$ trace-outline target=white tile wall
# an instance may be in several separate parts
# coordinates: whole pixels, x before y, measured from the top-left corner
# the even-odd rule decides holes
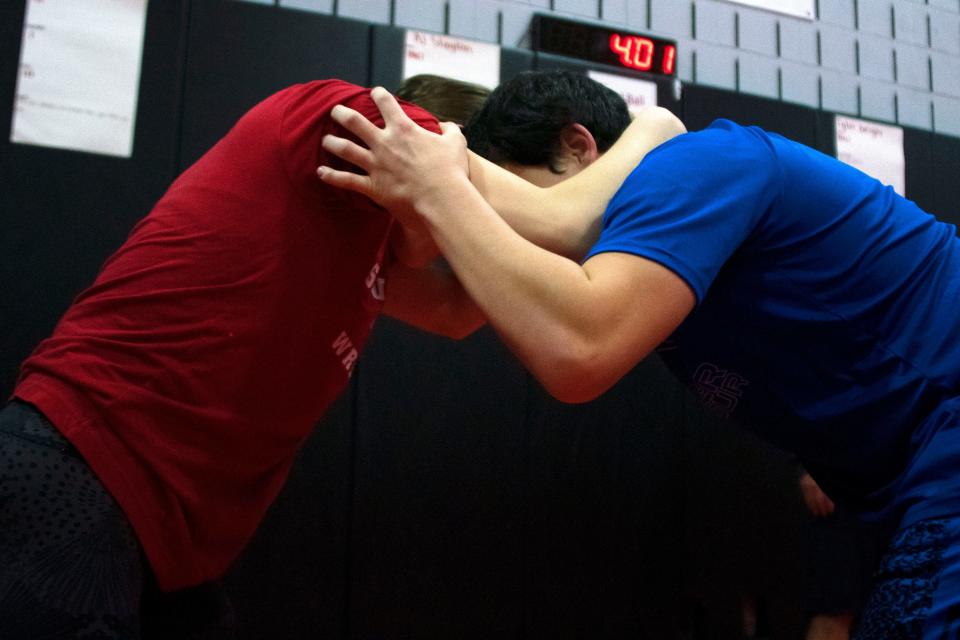
[[[929,14],[931,47],[955,55],[960,55],[960,13],[956,13],[937,9],[931,8]]]
[[[705,42],[727,46],[735,46],[736,33],[735,35],[736,12],[731,10],[732,4],[711,0],[695,0],[695,38]]]
[[[780,65],[782,93],[781,98],[785,101],[797,103],[814,108],[820,108],[819,91],[820,75],[816,67],[787,61],[783,61]]]
[[[915,47],[907,45],[895,45],[896,61],[896,83],[916,89],[930,91],[929,68],[929,50],[925,48]]]
[[[930,54],[931,62],[933,90],[935,93],[960,98],[960,59],[954,56],[934,51]]]
[[[771,13],[744,8],[737,13],[738,19],[738,46],[742,49],[762,54],[773,59],[777,54],[777,17]]]
[[[893,41],[887,38],[863,33],[859,38],[859,71],[862,76],[873,79],[882,80],[888,82],[894,82],[894,68]]]
[[[896,121],[895,99],[896,87],[891,84],[864,78],[860,79],[860,101],[861,115],[867,118],[892,122]]]
[[[695,69],[694,78],[696,83],[727,89],[735,90],[737,85],[737,53],[735,49],[698,42],[695,59]]]
[[[651,23],[650,27],[656,32],[684,38],[692,38],[693,10],[693,3],[689,0],[652,0],[650,13]]]
[[[444,28],[444,0],[395,0],[395,25],[424,31],[442,32]]]
[[[859,90],[856,76],[827,69],[821,69],[822,89],[822,106],[825,110],[854,115],[859,114]]]
[[[794,19],[783,19],[779,21],[780,43],[780,55],[786,59],[814,65],[818,64],[818,34],[815,24],[807,21]]]
[[[738,55],[738,86],[740,91],[775,99],[779,98],[779,64],[775,58],[741,50]]]
[[[851,30],[855,29],[856,23],[856,16],[854,6],[854,0],[819,0],[819,18],[820,22],[834,25],[842,28]]]
[[[934,110],[934,131],[951,135],[960,136],[960,101],[949,99],[939,96],[933,96]]]
[[[932,96],[927,92],[899,87],[897,91],[898,107],[897,119],[899,124],[922,129],[930,130],[933,124],[932,117]]]
[[[814,22],[762,11],[724,0],[277,0],[241,0],[293,9],[336,14],[350,18],[433,31],[443,30],[445,10],[449,15],[450,34],[515,47],[526,32],[532,13],[554,11],[566,16],[611,23],[678,40],[678,75],[682,80],[753,93],[815,107],[960,135],[960,0],[817,0],[819,16]]]
[[[339,0],[338,5],[338,15],[349,18],[359,19],[374,23],[389,24],[390,20],[391,3],[390,0]]]
[[[928,46],[927,29],[927,8],[925,4],[917,4],[913,2],[901,2],[894,5],[894,36],[899,41],[922,46]]]
[[[836,27],[825,25],[819,27],[821,62],[822,66],[839,71],[856,74],[857,66],[856,38],[853,32]]]
[[[329,14],[333,13],[333,0],[280,0],[280,6],[282,7],[305,10],[317,13]]]
[[[861,33],[870,33],[889,37],[893,37],[892,8],[892,0],[863,0],[856,3],[857,17],[857,25]]]

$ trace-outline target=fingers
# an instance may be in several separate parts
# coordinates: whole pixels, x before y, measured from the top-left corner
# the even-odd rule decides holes
[[[382,87],[375,87],[371,92],[371,97],[380,111],[387,125],[397,125],[407,123],[412,125],[413,121],[407,116],[395,99],[387,90]]]
[[[363,176],[350,172],[335,170],[326,166],[320,166],[317,170],[318,177],[324,182],[332,186],[353,191],[370,198],[372,191],[371,179],[367,176]]]
[[[441,135],[446,136],[462,136],[462,131],[459,125],[451,122],[440,122],[439,126],[441,130]]]
[[[349,140],[328,134],[323,137],[322,142],[322,147],[327,151],[369,172],[375,156],[368,150]]]
[[[379,128],[358,112],[348,107],[341,105],[337,105],[330,111],[331,118],[336,122],[357,136],[370,147],[374,144],[382,132]]]
[[[824,499],[824,503],[823,508],[825,515],[831,515],[835,510],[835,505],[832,500],[825,496]]]

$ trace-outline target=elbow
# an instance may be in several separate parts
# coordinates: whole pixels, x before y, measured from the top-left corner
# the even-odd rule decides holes
[[[448,312],[441,323],[434,327],[432,332],[453,340],[462,340],[470,336],[487,323],[487,319],[479,309],[472,303],[465,308],[461,307]]]
[[[604,366],[604,359],[593,349],[584,349],[568,348],[562,353],[556,355],[543,363],[535,373],[538,380],[548,393],[560,402],[571,404],[579,404],[589,402],[597,398],[609,389],[616,382],[616,378],[611,376]]]
[[[663,107],[655,107],[658,111],[659,120],[666,135],[671,138],[687,132],[685,125],[674,113]]]
[[[676,136],[688,132],[682,121],[674,114],[669,110],[663,107],[653,106],[645,109],[640,112],[637,117],[641,124],[647,128],[653,128],[664,142]]]
[[[474,321],[458,323],[447,328],[442,334],[446,337],[455,340],[462,340],[472,335],[481,327],[485,325],[485,320],[481,318]]]

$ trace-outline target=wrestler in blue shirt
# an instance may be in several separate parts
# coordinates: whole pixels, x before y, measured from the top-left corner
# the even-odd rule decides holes
[[[367,150],[341,139],[329,145],[366,171],[364,177],[323,168],[322,179],[370,196],[401,218],[426,225],[458,277],[510,348],[552,394],[571,403],[595,398],[656,347],[713,410],[751,427],[796,454],[832,498],[898,528],[876,574],[876,582],[854,639],[939,639],[960,637],[960,396],[960,245],[953,229],[858,170],[778,135],[720,120],[701,132],[681,135],[649,152],[609,203],[597,243],[589,250],[579,248],[578,239],[595,237],[596,220],[560,221],[573,240],[565,256],[588,254],[580,265],[533,245],[505,223],[468,179],[459,132],[447,127],[441,137],[417,130],[387,96],[373,95],[387,123],[382,130],[345,113],[342,122],[365,142]],[[467,127],[472,149],[541,187],[603,165],[598,159],[630,122],[622,98],[579,74],[560,71],[522,73],[497,88]],[[469,179],[484,183],[483,166],[469,160]]]
[[[753,428],[772,441],[798,454],[829,494],[867,511],[908,510],[908,521],[958,512],[960,494],[944,491],[943,483],[960,489],[960,474],[942,467],[944,452],[930,445],[960,405],[960,327],[955,312],[960,301],[960,245],[953,226],[941,222],[869,176],[812,149],[760,129],[718,120],[705,130],[680,136],[652,151],[623,184],[607,209],[600,238],[587,256],[614,250],[654,259],[682,277],[696,293],[698,305],[660,352],[710,407]]]

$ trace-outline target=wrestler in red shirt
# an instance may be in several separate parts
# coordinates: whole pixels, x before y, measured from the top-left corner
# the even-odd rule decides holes
[[[485,320],[449,273],[395,267],[384,281],[393,255],[414,232],[401,233],[391,217],[367,198],[326,185],[315,176],[315,167],[337,161],[320,146],[325,134],[346,134],[329,115],[335,104],[346,104],[375,122],[382,119],[367,90],[335,79],[293,86],[270,97],[247,113],[219,143],[181,176],[102,269],[93,285],[77,297],[52,333],[23,364],[13,401],[0,415],[0,458],[16,461],[2,486],[11,498],[0,495],[0,638],[34,633],[41,626],[82,634],[94,628],[109,628],[116,637],[138,637],[138,604],[144,568],[139,555],[141,547],[162,590],[189,586],[220,576],[241,550],[284,483],[296,451],[348,379],[386,296],[386,311],[419,327],[453,336],[468,334]],[[620,179],[590,183],[606,197],[583,189],[579,198],[560,193],[526,221],[533,234],[548,234],[551,219],[573,204],[597,217]],[[542,194],[509,174],[489,172],[487,184],[505,193],[503,209],[522,208]],[[418,125],[439,132],[436,120],[418,107],[403,106]],[[624,177],[636,160],[636,146],[619,172]]]

